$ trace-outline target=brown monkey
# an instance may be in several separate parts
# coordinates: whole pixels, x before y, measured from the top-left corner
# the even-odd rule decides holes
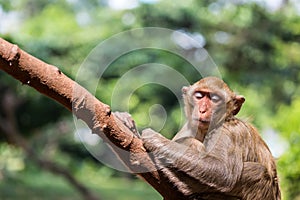
[[[250,124],[235,117],[245,100],[244,97],[237,95],[221,80],[215,77],[208,77],[196,82],[194,85],[182,88],[187,122],[172,140],[168,140],[158,133],[150,129],[143,130],[142,137],[145,148],[153,154],[154,160],[159,170],[173,183],[175,188],[183,193],[186,199],[194,199],[200,200],[204,199],[215,200],[219,199],[266,200],[280,200],[281,198],[278,182],[275,162],[267,146],[261,138],[255,128]]]

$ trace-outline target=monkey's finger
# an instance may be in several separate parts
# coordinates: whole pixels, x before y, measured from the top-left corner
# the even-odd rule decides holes
[[[120,112],[116,111],[115,113],[114,111],[114,116],[116,117],[128,128],[139,138],[140,138],[140,135],[134,121],[129,113],[125,112]]]
[[[115,116],[123,122],[127,127],[131,129],[133,127],[134,127],[133,121],[130,114],[126,112],[120,112],[116,111],[118,112],[114,112]]]

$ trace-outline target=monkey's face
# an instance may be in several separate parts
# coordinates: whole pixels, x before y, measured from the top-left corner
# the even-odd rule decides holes
[[[185,87],[182,88],[183,96],[185,103],[185,110],[187,118],[189,123],[193,129],[197,129],[205,132],[209,129],[212,129],[219,125],[227,118],[236,114],[238,111],[243,101],[238,100],[239,96],[236,96],[222,80],[214,77],[208,77],[203,79],[202,79],[191,86]],[[242,96],[240,100],[245,100]]]
[[[202,89],[200,90],[195,90],[193,94],[192,95],[192,117],[191,115],[192,125],[195,127],[199,127],[197,128],[203,131],[204,130],[208,130],[209,126],[215,126],[217,121],[218,122],[222,115],[226,114],[225,113],[224,105],[225,105],[224,101],[224,97],[220,94],[209,90]]]
[[[209,128],[211,130],[220,125],[225,120],[237,114],[239,111],[245,99],[243,96],[237,95],[220,79],[215,77],[206,77],[197,82],[191,86],[185,87],[182,88],[183,96],[185,104],[185,110],[188,122],[193,129],[197,129],[203,132],[207,132]]]

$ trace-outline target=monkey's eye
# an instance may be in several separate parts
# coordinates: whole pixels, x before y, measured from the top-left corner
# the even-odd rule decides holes
[[[222,100],[220,96],[216,94],[211,94],[211,98],[212,102],[217,103]]]
[[[195,92],[194,95],[196,99],[200,99],[204,97],[204,95],[200,92]]]

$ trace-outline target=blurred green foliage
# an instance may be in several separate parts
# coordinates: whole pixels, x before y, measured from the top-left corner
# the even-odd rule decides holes
[[[278,155],[278,167],[284,199],[291,200],[300,198],[300,143],[300,86],[300,12],[296,1],[286,1],[274,12],[257,3],[242,1],[215,1],[211,0],[199,1],[194,0],[182,1],[177,0],[145,1],[138,1],[139,5],[131,9],[114,10],[110,6],[112,1],[96,0],[79,1],[75,0],[14,0],[10,1],[0,0],[0,36],[18,45],[23,49],[46,62],[57,66],[65,73],[75,79],[80,66],[91,51],[99,43],[120,32],[134,28],[157,26],[182,31],[193,36],[201,36],[204,40],[204,46],[218,67],[224,80],[236,91],[246,97],[246,102],[239,116],[249,119],[261,130],[271,128],[281,140],[288,144],[283,155]],[[20,131],[24,134],[42,156],[46,156],[67,167],[91,188],[95,189],[107,184],[112,188],[99,188],[99,194],[110,199],[155,199],[156,193],[148,198],[147,185],[134,179],[119,182],[120,173],[101,166],[95,167],[94,161],[82,145],[74,140],[72,135],[75,129],[70,120],[72,116],[59,105],[26,86],[22,85],[4,73],[0,71],[0,101],[6,91],[13,91],[21,103],[15,113]],[[33,167],[19,151],[9,153],[11,148],[5,144],[6,139],[1,133],[0,137],[3,143],[0,147],[0,197],[4,199],[18,199],[22,196],[44,198],[57,191],[58,196],[48,199],[72,199],[76,196],[67,185]],[[183,59],[163,51],[147,49],[124,55],[114,61],[99,81],[95,96],[110,105],[113,90],[119,78],[132,68],[146,63],[158,63],[173,67],[186,77],[190,84],[200,78],[193,67]],[[155,104],[163,105],[168,117],[165,125],[161,132],[169,138],[179,129],[181,122],[178,118],[181,114],[181,109],[175,96],[166,88],[156,85],[147,85],[138,89],[130,98],[130,112],[142,129],[151,122],[147,111]],[[17,163],[11,166],[19,166],[16,171],[6,167],[12,160]],[[115,48],[104,49],[107,55],[113,55]],[[15,196],[9,192],[13,186],[18,189]],[[102,174],[97,172],[99,168],[106,171],[107,178]],[[0,108],[0,117],[6,114]],[[280,143],[276,148],[283,148]]]
[[[19,150],[9,147],[6,145],[1,145],[0,151],[1,155],[0,163],[1,169],[0,194],[0,199],[6,200],[13,199],[17,200],[22,199],[38,199],[51,200],[55,199],[72,200],[78,200],[82,199],[76,190],[66,183],[64,179],[56,176],[48,172],[42,171],[30,163],[26,163],[26,169],[21,170],[21,168],[17,169],[16,166],[22,166],[23,161],[23,157]],[[93,163],[87,162],[81,162],[81,166],[76,171],[76,176],[81,181],[88,184],[91,190],[102,199],[121,200],[126,200],[130,199],[135,200],[139,200],[142,198],[151,200],[152,199],[160,199],[159,194],[152,188],[147,185],[141,180],[134,180],[124,177],[116,177],[112,176],[113,172],[110,168],[97,166]],[[2,164],[6,164],[5,168]]]
[[[278,167],[281,173],[281,176],[284,187],[283,188],[288,199],[295,199],[299,198],[299,191],[300,185],[299,187],[300,177],[300,157],[299,159],[300,151],[300,133],[299,135],[300,127],[299,119],[300,113],[300,100],[299,96],[295,96],[291,104],[289,105],[281,105],[278,110],[277,116],[275,118],[273,122],[275,129],[281,132],[281,134],[288,142],[289,148],[285,154],[281,156],[278,162]]]

